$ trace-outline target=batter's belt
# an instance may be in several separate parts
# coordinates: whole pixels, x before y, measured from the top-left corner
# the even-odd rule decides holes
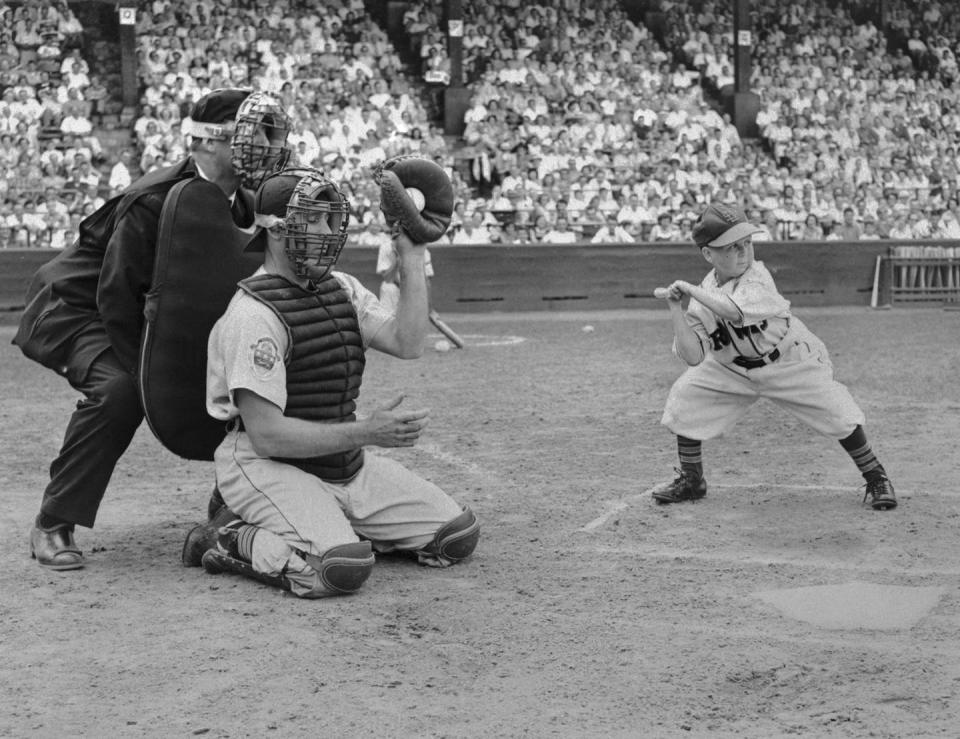
[[[773,350],[759,357],[747,357],[740,355],[733,358],[732,363],[747,370],[760,368],[774,363],[780,359],[784,350],[795,340],[795,333],[792,327],[788,329],[785,336]]]

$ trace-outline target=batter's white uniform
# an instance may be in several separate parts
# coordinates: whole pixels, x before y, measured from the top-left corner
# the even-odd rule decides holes
[[[845,386],[834,379],[832,365],[826,347],[802,322],[790,314],[790,303],[778,292],[772,277],[761,261],[755,261],[742,276],[719,286],[716,271],[711,271],[701,283],[701,288],[729,295],[743,317],[739,322],[725,321],[693,298],[688,305],[685,319],[699,336],[706,355],[704,361],[687,369],[674,384],[669,394],[661,422],[676,434],[700,441],[717,437],[729,430],[758,398],[768,398],[822,434],[838,439],[847,438],[864,420],[863,413]],[[739,366],[733,361],[737,356],[755,360],[766,358],[767,363],[752,370]],[[770,353],[779,352],[779,358],[771,361]]]
[[[246,522],[262,528],[254,538],[252,564],[257,571],[272,575],[284,574],[298,596],[324,590],[315,572],[295,550],[320,556],[332,546],[360,541],[358,535],[370,540],[376,551],[416,550],[430,543],[439,528],[462,513],[462,507],[435,485],[419,477],[395,461],[367,452],[362,469],[347,482],[330,483],[291,465],[257,455],[246,432],[230,422],[228,434],[215,452],[216,480],[225,503]],[[238,389],[250,390],[284,410],[287,398],[284,358],[288,344],[287,331],[272,309],[240,290],[212,329],[208,344],[207,411],[215,418],[228,422],[240,417],[234,395]],[[334,272],[357,311],[364,348],[391,317],[373,294],[351,275]],[[425,564],[437,564],[424,555],[420,557]]]

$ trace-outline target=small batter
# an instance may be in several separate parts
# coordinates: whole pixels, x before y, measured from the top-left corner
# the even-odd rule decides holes
[[[652,496],[660,503],[672,503],[703,498],[707,489],[702,463],[702,441],[718,437],[731,428],[758,398],[768,398],[821,434],[838,439],[866,480],[866,496],[875,510],[893,509],[897,504],[893,486],[867,440],[863,427],[864,415],[846,387],[834,379],[831,361],[824,343],[790,312],[790,304],[778,291],[772,277],[762,262],[754,260],[752,235],[760,229],[748,222],[741,211],[725,204],[710,204],[699,217],[693,228],[694,241],[707,262],[714,267],[698,286],[678,279],[664,291],[674,327],[674,352],[690,366],[670,390],[661,422],[677,435],[680,466],[676,479],[653,489]],[[690,297],[686,311],[682,308],[683,297]]]

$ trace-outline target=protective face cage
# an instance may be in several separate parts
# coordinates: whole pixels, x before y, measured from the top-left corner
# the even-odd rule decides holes
[[[317,170],[293,170],[285,170],[284,175],[290,174],[301,175],[287,206],[286,216],[280,229],[285,238],[285,252],[292,265],[297,276],[320,280],[334,266],[346,241],[350,207],[349,202],[336,185]],[[327,222],[331,233],[316,233],[317,224],[323,220]]]
[[[278,97],[266,92],[253,92],[241,103],[236,116],[234,133],[231,140],[232,164],[239,175],[243,186],[255,190],[267,176],[282,169],[289,159],[290,151],[286,144],[291,125],[291,121]]]

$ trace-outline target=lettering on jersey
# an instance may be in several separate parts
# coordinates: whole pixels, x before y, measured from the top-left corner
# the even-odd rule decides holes
[[[764,320],[761,323],[753,325],[741,327],[730,325],[728,328],[740,339],[746,338],[751,334],[759,334],[766,330],[768,321]]]
[[[716,328],[709,336],[712,343],[712,347],[714,351],[719,351],[731,344],[731,338],[724,322],[719,321]]]
[[[251,358],[253,369],[255,374],[261,377],[266,377],[271,374],[279,362],[280,358],[279,348],[274,340],[268,336],[260,339],[250,347],[252,353]]]

